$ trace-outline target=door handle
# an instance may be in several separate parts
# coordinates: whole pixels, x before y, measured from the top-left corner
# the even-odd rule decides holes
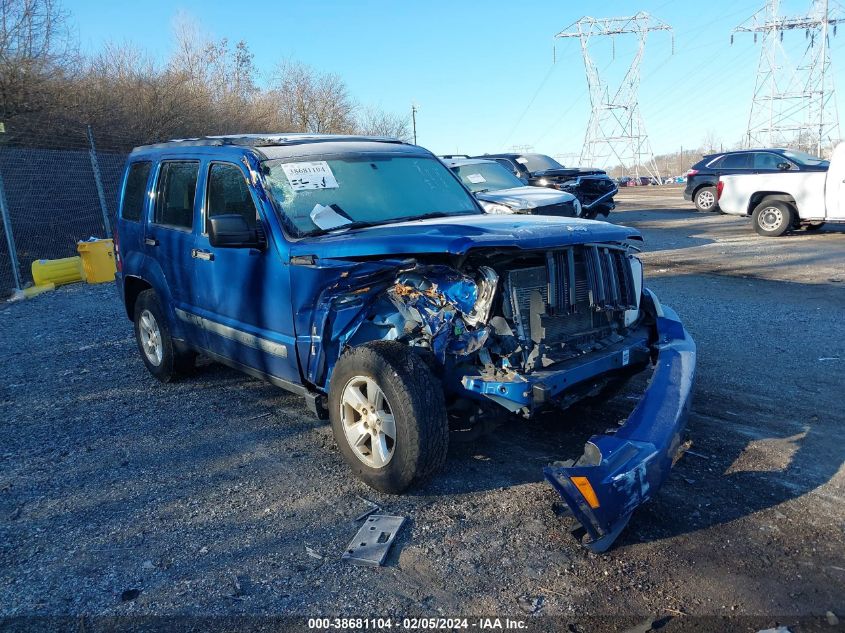
[[[157,239],[153,238],[145,238],[144,243],[149,246],[158,246],[159,242]]]
[[[213,261],[214,257],[213,253],[204,250],[196,249],[192,249],[191,256],[196,259],[201,259],[207,261]]]

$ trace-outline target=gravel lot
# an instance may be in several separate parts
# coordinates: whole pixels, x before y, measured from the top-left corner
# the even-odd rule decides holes
[[[678,311],[699,345],[698,379],[689,432],[696,454],[683,457],[657,499],[638,511],[613,550],[597,556],[578,546],[555,511],[557,495],[542,479],[542,465],[580,454],[585,439],[623,419],[635,402],[641,380],[602,410],[581,408],[532,422],[514,421],[473,444],[452,442],[446,473],[403,497],[379,495],[348,475],[326,425],[311,417],[301,399],[217,365],[205,363],[191,379],[163,387],[148,375],[137,354],[131,329],[111,285],[67,287],[23,303],[0,305],[0,455],[0,616],[223,615],[467,616],[472,615],[557,616],[582,631],[589,615],[616,616],[611,622],[635,624],[650,615],[670,631],[701,616],[755,616],[758,629],[781,623],[800,631],[799,617],[813,615],[829,631],[827,611],[845,620],[845,418],[841,402],[845,377],[845,231],[830,229],[778,239],[760,238],[745,220],[695,212],[675,188],[645,187],[620,194],[621,206],[610,219],[642,229],[646,237],[644,257],[652,289]],[[352,519],[368,508],[361,496],[409,519],[383,568],[361,568],[339,561],[358,526]]]

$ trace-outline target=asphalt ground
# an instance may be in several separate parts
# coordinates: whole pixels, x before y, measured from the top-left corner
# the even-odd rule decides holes
[[[831,228],[774,239],[758,237],[745,219],[696,212],[675,186],[624,189],[611,220],[641,229],[648,284],[664,302],[677,310],[699,345],[698,374],[688,432],[692,446],[654,500],[638,510],[613,549],[598,556],[580,546],[556,512],[558,497],[541,476],[544,464],[580,455],[585,440],[625,419],[646,382],[643,377],[603,408],[580,407],[531,422],[513,421],[472,443],[452,442],[445,472],[402,497],[377,494],[349,475],[327,428],[306,410],[301,399],[220,366],[206,362],[188,380],[161,386],[143,369],[128,322],[111,286],[72,285],[27,301],[0,307],[0,614],[0,628],[103,628],[106,616],[245,617],[238,628],[249,628],[269,616],[328,616],[401,618],[405,616],[511,616],[547,630],[586,631],[648,623],[668,632],[698,623],[702,630],[756,630],[781,624],[794,630],[838,630],[832,623],[845,615],[845,417],[841,405],[845,379],[845,232]],[[356,567],[340,560],[370,501],[407,520],[383,568]],[[68,616],[60,621],[36,620],[36,616]],[[161,620],[138,620],[156,629]]]

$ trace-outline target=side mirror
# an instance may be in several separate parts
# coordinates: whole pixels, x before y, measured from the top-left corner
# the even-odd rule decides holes
[[[777,164],[777,168],[782,171],[790,170],[792,168],[791,167],[790,163],[786,162],[781,162]]]
[[[243,216],[239,214],[225,214],[209,217],[208,232],[209,243],[215,247],[238,248],[263,248],[264,246],[260,231],[250,228]]]

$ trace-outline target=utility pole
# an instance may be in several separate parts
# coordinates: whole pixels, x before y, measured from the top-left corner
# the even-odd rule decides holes
[[[417,143],[416,117],[416,114],[418,109],[416,103],[412,103],[412,119],[413,135],[413,139],[415,146]]]
[[[653,31],[672,31],[672,27],[645,12],[640,12],[632,16],[600,19],[591,17],[583,17],[556,35],[555,38],[578,38],[580,42],[592,109],[581,155],[581,165],[605,167],[612,161],[617,161],[626,173],[630,167],[638,178],[642,168],[649,176],[660,179],[659,172],[640,111],[638,100],[640,80],[640,68],[644,53],[647,34]],[[589,49],[591,38],[611,38],[611,42],[615,42],[615,36],[634,34],[638,39],[638,47],[620,84],[612,92],[607,80],[601,77]]]
[[[831,16],[829,0],[812,0],[809,15],[786,17],[779,15],[780,0],[768,0],[765,6],[734,29],[734,33],[753,33],[755,44],[758,36],[762,36],[762,45],[745,140],[745,147],[792,145],[820,154],[826,140],[839,141],[840,131],[830,64],[829,27],[833,26],[835,36],[837,24],[845,23],[845,19]],[[794,66],[790,64],[783,45],[785,32],[804,30],[806,46],[800,62]]]

